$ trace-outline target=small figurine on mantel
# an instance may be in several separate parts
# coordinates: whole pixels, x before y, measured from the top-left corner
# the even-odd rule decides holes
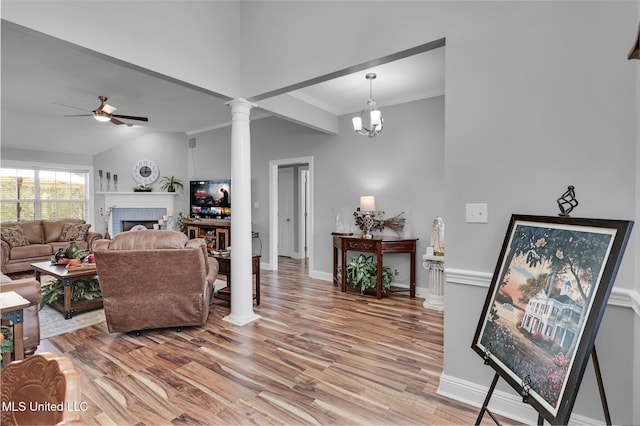
[[[433,247],[434,255],[437,256],[444,256],[444,249],[445,245],[444,234],[444,223],[442,217],[436,217],[433,222],[432,226],[431,243],[431,247]]]

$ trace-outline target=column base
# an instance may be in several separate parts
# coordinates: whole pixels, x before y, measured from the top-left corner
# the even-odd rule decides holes
[[[428,309],[439,311],[444,311],[444,296],[436,296],[429,294],[423,303],[423,308]]]
[[[261,318],[261,316],[253,313],[249,315],[240,316],[231,314],[227,316],[223,317],[223,320],[238,326],[243,326],[256,320]]]

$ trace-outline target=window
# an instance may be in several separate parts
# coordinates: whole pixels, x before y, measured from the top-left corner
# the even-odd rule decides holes
[[[2,221],[54,220],[65,218],[74,218],[87,220],[89,201],[89,170],[70,170],[14,168],[1,168],[0,173],[0,217]]]

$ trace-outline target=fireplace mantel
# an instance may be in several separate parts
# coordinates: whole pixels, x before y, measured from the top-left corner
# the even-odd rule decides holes
[[[104,205],[105,209],[111,208],[114,209],[165,209],[165,215],[172,216],[175,209],[176,192],[96,192],[96,195],[100,195],[104,196]],[[110,235],[115,235],[113,223],[113,214],[109,219],[108,226]]]
[[[97,195],[103,195],[105,207],[122,208],[149,208],[162,207],[166,208],[169,213],[172,213],[174,209],[174,202],[177,192],[96,192]]]

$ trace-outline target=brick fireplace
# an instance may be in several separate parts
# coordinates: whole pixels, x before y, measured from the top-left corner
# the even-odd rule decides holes
[[[112,237],[125,230],[131,227],[131,222],[136,222],[133,224],[141,224],[146,226],[161,219],[166,215],[173,216],[175,209],[175,198],[178,193],[156,192],[104,192],[97,195],[104,195],[105,208],[111,207],[112,211],[108,226],[109,226],[109,232]]]

